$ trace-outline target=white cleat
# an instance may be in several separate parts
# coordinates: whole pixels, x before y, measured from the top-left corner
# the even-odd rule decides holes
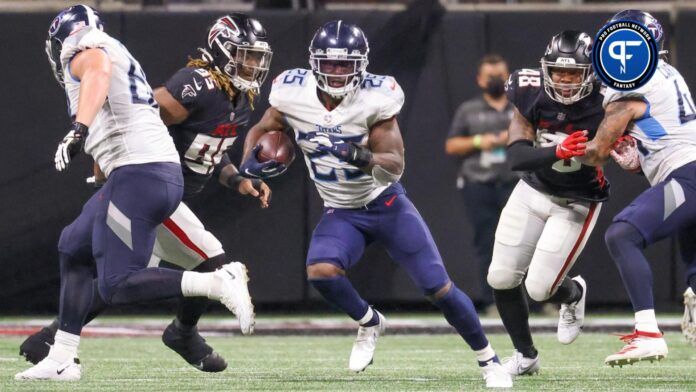
[[[373,361],[374,354],[378,337],[384,333],[386,328],[386,320],[383,315],[376,310],[372,310],[377,313],[379,320],[379,325],[368,327],[359,326],[358,333],[353,345],[349,361],[349,368],[351,371],[358,372],[364,371]]]
[[[557,338],[560,343],[565,344],[573,343],[579,335],[583,327],[585,312],[585,306],[587,294],[587,284],[581,276],[576,276],[571,280],[578,282],[582,288],[582,297],[576,302],[569,304],[562,304],[559,313],[560,314],[557,331]]]
[[[212,298],[218,300],[230,310],[237,318],[239,322],[242,334],[247,335],[253,334],[255,323],[255,316],[254,309],[248,289],[247,284],[249,280],[246,267],[243,263],[237,262],[230,262],[214,272],[216,279],[221,285],[219,298]]]
[[[619,338],[626,343],[624,347],[616,353],[609,356],[605,359],[605,364],[613,367],[618,365],[620,367],[640,361],[658,361],[666,357],[668,353],[667,345],[661,333],[653,333],[638,331],[633,333]]]
[[[687,341],[696,347],[696,295],[690,287],[683,293],[684,301],[684,314],[681,323],[682,332]]]
[[[523,356],[519,351],[515,350],[512,356],[503,360],[502,366],[511,376],[528,375],[532,375],[539,372],[540,368],[540,361],[538,353],[535,358],[528,358]]]
[[[81,377],[81,366],[78,358],[72,358],[62,363],[48,357],[47,357],[32,367],[15,375],[15,380],[21,381],[28,380],[44,380],[67,381],[78,381]]]
[[[490,361],[486,366],[480,367],[487,388],[512,388],[513,384],[512,377],[501,364],[496,362]]]

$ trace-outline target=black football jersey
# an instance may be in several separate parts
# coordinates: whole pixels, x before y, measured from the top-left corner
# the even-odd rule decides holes
[[[181,123],[169,126],[169,130],[180,156],[184,178],[184,200],[188,200],[200,192],[212,175],[215,168],[226,156],[226,152],[232,145],[240,132],[248,126],[251,110],[246,94],[238,93],[232,102],[223,90],[216,87],[208,71],[204,69],[185,67],[176,72],[164,85],[171,95],[188,110],[189,116]]]
[[[551,99],[544,91],[544,79],[540,69],[521,69],[511,74],[507,87],[507,94],[509,99],[536,130],[537,139],[541,133],[556,133],[561,132],[568,135],[576,131],[587,130],[589,139],[594,138],[598,127],[604,116],[604,110],[602,106],[603,96],[600,92],[599,84],[595,85],[590,95],[571,105],[564,105]],[[554,196],[591,201],[605,201],[609,194],[609,183],[605,178],[601,168],[584,165],[574,160],[560,160],[547,167],[523,173],[522,179],[535,189]]]

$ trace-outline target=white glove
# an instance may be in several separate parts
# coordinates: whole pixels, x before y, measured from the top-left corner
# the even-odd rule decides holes
[[[561,132],[552,133],[548,132],[538,134],[537,141],[539,147],[550,147],[555,146],[562,143],[568,136],[568,134]]]
[[[618,165],[623,169],[630,172],[637,172],[641,170],[639,155],[637,144],[634,138],[628,135],[626,135],[619,138],[615,143],[610,153],[611,156]]]
[[[69,131],[59,144],[54,157],[55,169],[60,172],[65,170],[68,166],[71,160],[77,153],[81,152],[84,147],[85,138],[87,137],[88,127],[78,122],[73,122]]]

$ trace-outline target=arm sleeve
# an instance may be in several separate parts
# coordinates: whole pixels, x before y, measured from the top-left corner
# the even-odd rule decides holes
[[[556,146],[539,148],[535,148],[531,140],[518,140],[507,147],[507,159],[510,165],[511,170],[516,171],[533,171],[550,165],[557,161],[556,150]]]
[[[462,104],[458,109],[452,121],[449,132],[447,137],[449,138],[461,136],[470,136],[470,130],[468,120],[468,112],[465,104]]]

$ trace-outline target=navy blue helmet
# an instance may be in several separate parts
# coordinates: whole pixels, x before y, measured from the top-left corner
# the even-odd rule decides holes
[[[659,54],[666,54],[668,50],[664,50],[664,46],[665,36],[663,28],[659,21],[649,13],[641,10],[629,9],[620,12],[614,15],[609,21],[610,22],[621,20],[626,20],[639,23],[646,27],[652,34],[658,46]]]
[[[334,97],[342,97],[358,88],[368,64],[369,43],[364,33],[358,26],[338,20],[328,22],[318,29],[313,38],[309,47],[310,57],[310,64],[316,78],[318,88]]]
[[[86,5],[76,5],[68,8],[62,11],[55,17],[50,26],[48,32],[48,37],[46,41],[46,52],[55,77],[61,86],[64,84],[63,80],[64,72],[61,65],[60,56],[65,39],[78,30],[87,26],[91,26],[103,31],[103,23],[98,12]]]

